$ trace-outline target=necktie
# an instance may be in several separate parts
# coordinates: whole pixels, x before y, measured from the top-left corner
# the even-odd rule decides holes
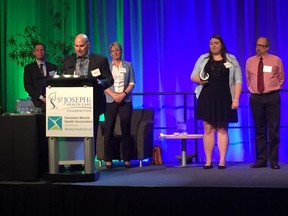
[[[257,88],[259,92],[259,93],[263,93],[264,91],[264,85],[263,70],[263,59],[261,56],[260,59],[258,66],[257,82]]]
[[[43,63],[40,64],[40,69],[42,76],[44,76]]]
[[[43,83],[42,88],[41,95],[45,96],[46,94],[46,85],[44,84]],[[40,69],[42,76],[45,76],[43,68],[43,63],[40,64]]]

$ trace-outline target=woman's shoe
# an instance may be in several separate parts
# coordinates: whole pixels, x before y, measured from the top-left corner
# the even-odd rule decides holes
[[[106,163],[106,168],[111,169],[109,168],[113,168],[113,163],[109,161],[107,162]]]
[[[131,168],[131,166],[130,161],[125,161],[124,164],[125,168]]]
[[[204,164],[203,169],[212,169],[214,167],[211,165],[205,165]]]
[[[218,165],[218,169],[226,169],[226,166],[224,165]]]

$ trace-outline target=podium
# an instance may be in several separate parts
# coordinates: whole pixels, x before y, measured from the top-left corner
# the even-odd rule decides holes
[[[47,80],[46,91],[46,137],[48,138],[49,172],[45,175],[45,179],[48,180],[60,182],[88,182],[99,180],[99,172],[96,171],[95,164],[95,154],[93,138],[95,129],[94,126],[94,114],[98,115],[95,108],[100,103],[96,103],[99,99],[99,92],[103,91],[102,87],[98,84],[96,79],[88,77],[82,77],[70,75],[59,76],[57,75]],[[84,145],[84,171],[60,172],[59,165],[59,147],[57,137],[83,137]]]

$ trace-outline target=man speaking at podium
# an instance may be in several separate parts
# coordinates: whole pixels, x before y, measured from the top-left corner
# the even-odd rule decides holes
[[[96,92],[94,89],[94,144],[96,143],[97,135],[97,131],[99,123],[99,116],[105,112],[106,104],[106,100],[104,90],[108,88],[113,85],[114,81],[112,74],[110,70],[108,61],[107,57],[98,54],[92,53],[89,49],[90,45],[88,37],[84,34],[78,34],[74,40],[74,48],[75,52],[71,55],[65,57],[63,63],[61,71],[61,75],[66,74],[71,75],[75,75],[97,79],[98,84],[101,85],[103,91],[99,91],[98,87]]]

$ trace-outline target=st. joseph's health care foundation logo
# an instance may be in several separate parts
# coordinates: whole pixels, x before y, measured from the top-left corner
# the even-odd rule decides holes
[[[52,92],[48,97],[49,105],[51,106],[48,108],[52,111],[53,110],[61,110],[65,110],[69,112],[67,113],[74,112],[83,112],[81,113],[91,112],[92,104],[91,97],[80,96],[70,97],[58,97],[56,92]],[[48,116],[48,130],[62,130],[62,117],[60,113],[60,116]]]
[[[62,116],[49,116],[48,119],[48,130],[62,130]]]

